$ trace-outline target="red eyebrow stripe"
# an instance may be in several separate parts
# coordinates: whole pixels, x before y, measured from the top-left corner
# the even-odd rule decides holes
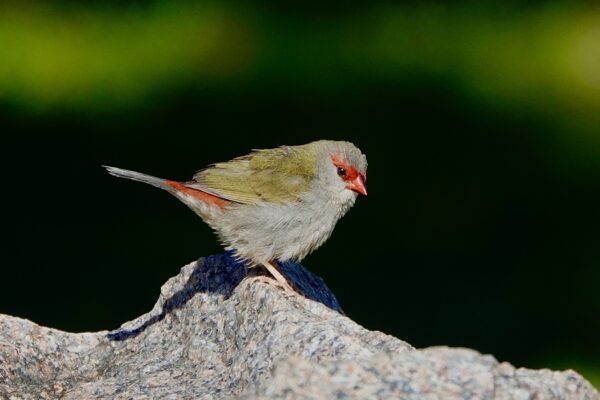
[[[332,155],[331,158],[333,162],[336,167],[340,167],[346,169],[347,173],[346,177],[342,178],[345,180],[352,180],[356,179],[359,175],[358,171],[352,166],[346,163],[339,159],[340,158],[336,155]]]
[[[199,190],[190,188],[178,182],[174,181],[167,180],[165,183],[169,186],[179,191],[189,195],[198,199],[208,204],[216,206],[222,209],[227,205],[231,203],[230,202],[221,198],[207,193]]]

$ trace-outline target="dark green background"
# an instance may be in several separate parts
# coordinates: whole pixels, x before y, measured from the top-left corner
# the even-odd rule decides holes
[[[500,2],[442,4],[351,3],[343,9],[333,4],[279,5],[275,3],[201,3],[96,2],[85,7],[70,2],[9,4],[0,13],[0,58],[0,110],[3,226],[1,312],[69,331],[112,329],[152,308],[162,284],[190,260],[222,251],[210,229],[174,198],[151,187],[110,177],[99,165],[112,165],[184,181],[205,165],[244,154],[251,149],[303,143],[322,138],[351,140],[369,156],[369,191],[340,222],[328,243],[303,262],[325,280],[351,318],[368,328],[390,333],[418,347],[443,344],[473,348],[521,366],[575,368],[597,383],[600,376],[600,211],[600,67],[600,32],[593,28],[600,19],[600,10],[589,3],[557,2],[526,6]],[[204,24],[216,21],[218,25],[203,32]]]

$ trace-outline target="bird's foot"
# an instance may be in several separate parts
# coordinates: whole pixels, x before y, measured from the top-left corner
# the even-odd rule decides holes
[[[292,289],[288,283],[287,287],[283,285],[283,284],[272,277],[263,275],[259,275],[251,278],[252,280],[261,282],[278,287],[282,289],[287,292],[291,291],[296,292]]]
[[[261,263],[269,272],[279,285],[285,290],[289,292],[298,292],[290,284],[286,278],[285,278],[275,260],[270,262]]]

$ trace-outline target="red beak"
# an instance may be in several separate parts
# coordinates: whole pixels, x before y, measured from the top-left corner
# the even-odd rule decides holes
[[[358,176],[347,184],[346,187],[347,188],[354,191],[359,193],[365,196],[367,196],[367,190],[365,184],[361,175],[358,175]]]

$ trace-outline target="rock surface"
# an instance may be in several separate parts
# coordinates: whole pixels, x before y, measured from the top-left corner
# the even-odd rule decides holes
[[[163,399],[216,399],[239,398],[316,399],[393,398],[416,399],[600,399],[598,392],[578,374],[572,371],[559,372],[518,369],[472,350],[439,347],[416,350],[407,343],[379,332],[368,331],[343,315],[335,298],[321,280],[297,264],[286,264],[281,267],[307,298],[282,291],[258,270],[247,270],[225,254],[205,258],[186,266],[163,286],[159,300],[151,312],[123,325],[116,332],[69,333],[39,326],[26,320],[0,314],[0,398],[5,399]]]

